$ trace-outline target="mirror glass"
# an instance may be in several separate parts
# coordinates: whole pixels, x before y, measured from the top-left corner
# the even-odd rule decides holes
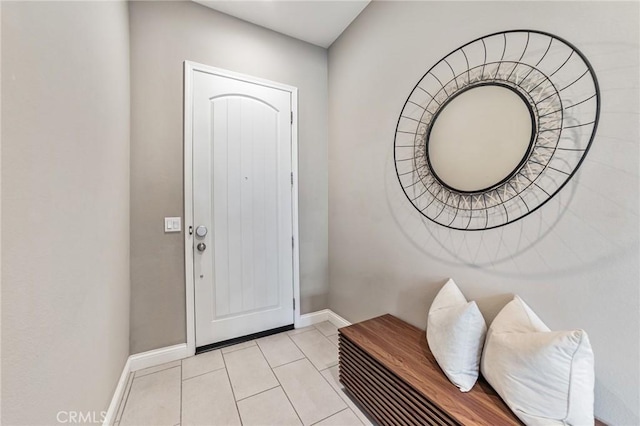
[[[534,125],[531,110],[525,100],[516,91],[501,85],[489,84],[471,88],[450,99],[436,116],[427,139],[427,152],[432,169],[441,182],[453,189],[463,192],[473,192],[491,188],[511,176],[525,158],[532,142]]]

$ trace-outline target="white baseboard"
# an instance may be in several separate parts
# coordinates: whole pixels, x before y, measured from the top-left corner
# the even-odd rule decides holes
[[[344,327],[351,325],[351,322],[348,321],[334,312],[330,310],[328,310],[328,321],[329,321],[334,325],[339,328]]]
[[[321,322],[328,321],[334,325],[339,328],[341,328],[352,324],[346,320],[332,311],[328,309],[318,311],[307,314],[301,315],[299,321],[296,325],[296,328],[300,328],[310,326]]]
[[[306,314],[301,315],[298,323],[294,324],[296,328],[301,328],[313,325],[318,323],[323,322],[328,320],[329,310],[325,308],[325,310],[318,311]]]
[[[186,343],[184,343],[136,354],[129,357],[131,371],[135,371],[146,368],[185,358],[189,356]]]
[[[126,389],[127,382],[130,371],[130,356],[125,363],[124,367],[119,380],[105,417],[103,421],[103,426],[109,426],[113,424],[116,417],[119,404],[123,396]]]
[[[103,426],[108,426],[113,425],[117,414],[118,406],[126,389],[129,373],[146,368],[185,358],[189,355],[186,343],[176,345],[140,353],[129,356],[125,364],[115,391],[103,422]]]
[[[173,361],[185,358],[191,355],[188,350],[187,343],[167,347],[136,354],[129,356],[125,364],[119,381],[113,396],[102,426],[108,426],[112,425],[117,414],[118,405],[121,400],[127,384],[127,380],[130,372],[152,367]],[[330,322],[339,328],[352,324],[329,309],[323,310],[301,315],[295,327],[300,328],[309,326],[326,321]]]

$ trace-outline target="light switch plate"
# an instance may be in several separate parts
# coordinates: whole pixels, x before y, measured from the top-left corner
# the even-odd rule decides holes
[[[174,232],[180,232],[181,230],[181,217],[165,217],[164,220],[165,226],[164,231],[165,229],[165,233]]]

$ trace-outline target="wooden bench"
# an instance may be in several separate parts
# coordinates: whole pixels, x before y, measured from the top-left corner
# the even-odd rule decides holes
[[[424,330],[419,329],[389,314],[339,329],[339,378],[347,390],[361,405],[373,419],[382,425],[479,425],[496,426],[522,424],[485,380],[480,378],[471,391],[466,393],[460,392],[457,387],[449,382],[429,350]]]

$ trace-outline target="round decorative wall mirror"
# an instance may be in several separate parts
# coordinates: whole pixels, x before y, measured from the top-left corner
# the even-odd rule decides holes
[[[419,212],[431,221],[450,228],[465,230],[483,230],[505,225],[532,213],[555,195],[577,171],[592,143],[597,126],[600,107],[599,90],[594,71],[584,55],[568,42],[550,34],[529,30],[515,30],[488,35],[468,43],[446,56],[430,69],[415,86],[404,105],[397,125],[394,151],[396,171],[405,195]]]
[[[426,137],[427,151],[427,159],[436,178],[441,184],[459,192],[476,192],[486,190],[502,182],[513,174],[527,157],[534,138],[534,116],[527,102],[518,93],[503,85],[489,84],[464,90],[451,97],[436,115]]]

